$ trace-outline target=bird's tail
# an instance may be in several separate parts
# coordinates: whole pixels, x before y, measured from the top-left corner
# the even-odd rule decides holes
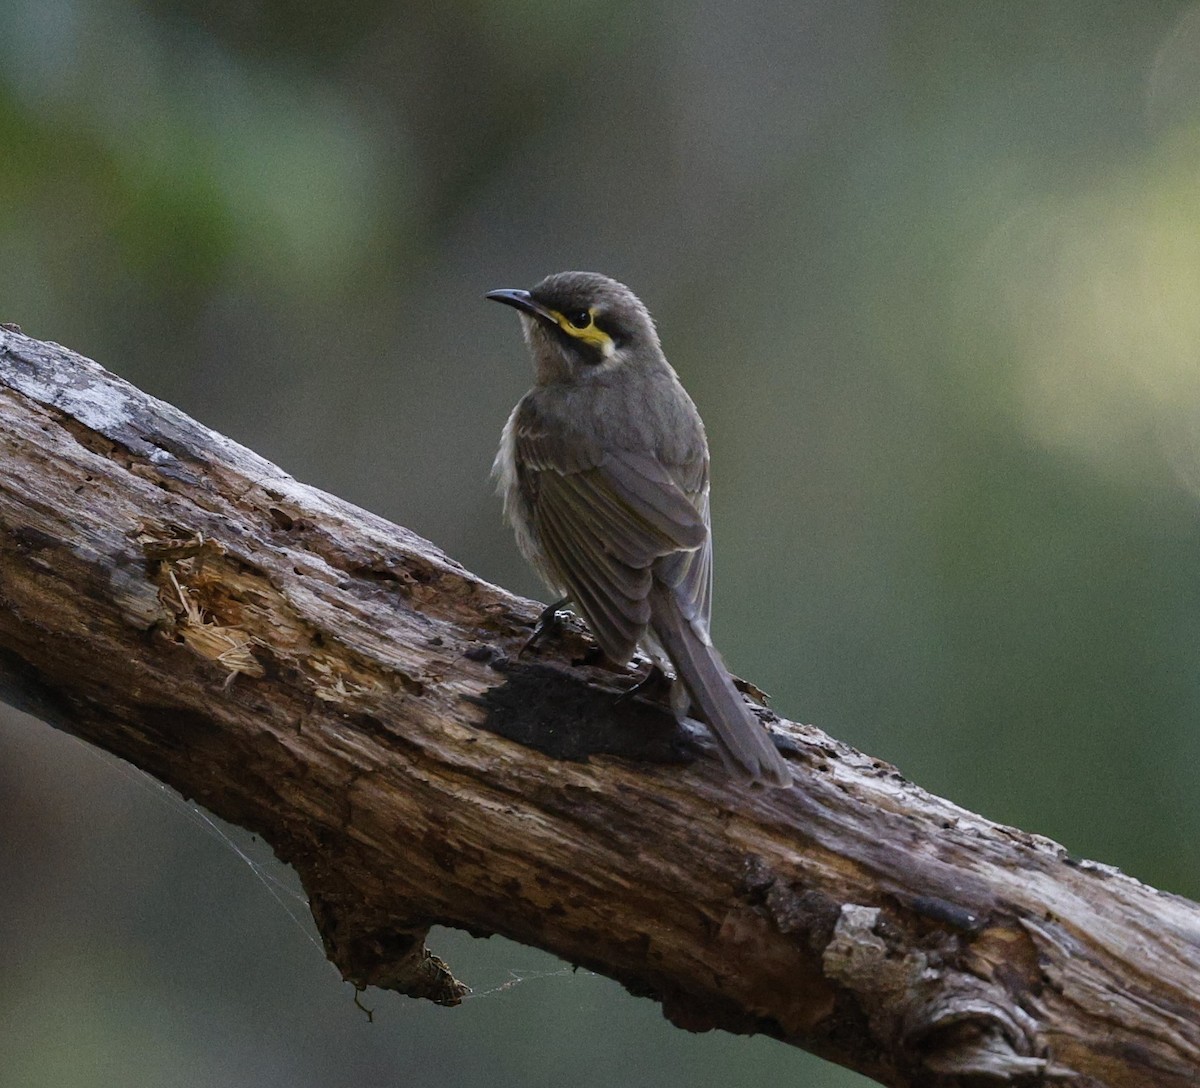
[[[766,729],[758,722],[735,687],[718,653],[712,645],[682,613],[676,596],[670,588],[655,580],[650,596],[652,632],[671,661],[693,704],[713,733],[725,764],[738,777],[772,787],[792,786],[792,777],[786,762],[775,748]]]

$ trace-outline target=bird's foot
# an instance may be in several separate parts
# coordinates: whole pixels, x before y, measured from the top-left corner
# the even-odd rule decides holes
[[[655,661],[650,667],[645,676],[619,695],[616,701],[619,705],[640,697],[655,701],[668,690],[672,682],[670,677]]]
[[[548,636],[557,633],[561,626],[559,613],[569,602],[569,598],[560,598],[544,608],[534,625],[534,629],[518,651],[518,656],[522,656],[528,651],[534,648]]]

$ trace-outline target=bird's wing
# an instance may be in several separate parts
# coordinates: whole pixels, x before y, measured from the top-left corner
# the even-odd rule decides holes
[[[629,660],[651,617],[648,600],[653,574],[694,599],[691,607],[707,607],[708,559],[689,564],[684,558],[707,549],[707,466],[702,466],[705,479],[700,505],[680,484],[680,479],[693,476],[662,465],[653,457],[622,451],[600,451],[569,442],[530,413],[517,422],[514,438],[518,475],[547,564],[581,612],[605,653],[617,662]],[[665,556],[669,567],[660,568]]]
[[[703,541],[699,547],[688,550],[678,550],[658,558],[653,567],[654,575],[673,590],[682,612],[689,621],[698,621],[703,627],[702,639],[707,637],[711,616],[712,545],[710,529],[708,460],[706,456],[682,464],[665,466],[655,459],[644,457],[633,458],[641,472],[660,481],[663,490],[684,498],[704,527]]]

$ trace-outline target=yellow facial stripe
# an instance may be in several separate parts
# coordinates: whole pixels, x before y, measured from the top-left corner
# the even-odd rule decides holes
[[[588,312],[591,317],[589,324],[581,328],[576,326],[564,315],[557,311],[550,311],[561,329],[573,337],[591,345],[597,348],[606,356],[612,353],[614,346],[612,338],[595,324],[596,307],[591,307]]]

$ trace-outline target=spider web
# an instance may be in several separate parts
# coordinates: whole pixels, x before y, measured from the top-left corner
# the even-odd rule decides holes
[[[117,757],[79,741],[83,749],[143,793],[184,819],[232,853],[249,871],[305,940],[325,959],[325,951],[311,918],[308,899],[301,888],[294,870],[278,860],[258,837],[235,828],[232,834],[198,804],[185,800],[170,787]],[[553,969],[507,968],[501,981],[483,988],[473,989],[462,998],[464,1002],[505,994],[525,984],[553,979],[583,977],[597,979],[603,977],[586,969],[566,964]],[[249,837],[250,843],[245,846],[237,841],[236,835]],[[251,853],[256,849],[263,851],[264,857],[260,860]],[[358,1003],[357,994],[355,1002],[371,1018],[373,1013]]]

